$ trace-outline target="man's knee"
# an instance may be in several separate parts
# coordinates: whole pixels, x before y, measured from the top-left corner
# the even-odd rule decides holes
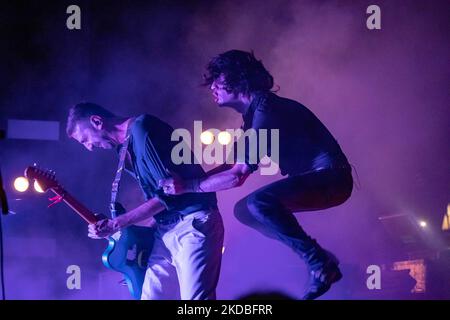
[[[256,192],[249,195],[246,199],[246,205],[251,215],[259,221],[263,220],[268,215],[274,214],[279,211],[283,209],[279,201],[275,198],[269,194],[265,192]]]
[[[236,203],[234,207],[234,215],[237,219],[239,221],[242,223],[247,224],[249,223],[249,218],[251,218],[250,212],[249,212],[247,204],[247,199],[243,198]]]
[[[234,208],[234,214],[237,219],[242,223],[251,226],[255,224],[255,222],[261,222],[265,220],[268,215],[275,215],[281,211],[285,211],[286,210],[282,205],[279,200],[275,198],[269,194],[265,192],[255,192],[237,202]]]
[[[278,206],[276,199],[265,192],[255,192],[246,197],[247,208],[248,207],[250,211],[257,211],[260,209],[264,209],[270,207]]]
[[[251,226],[257,221],[261,220],[263,214],[262,205],[262,200],[260,196],[252,194],[242,199],[237,202],[234,208],[234,216],[242,223]]]

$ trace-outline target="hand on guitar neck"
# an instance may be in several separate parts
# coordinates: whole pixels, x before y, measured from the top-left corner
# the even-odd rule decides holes
[[[25,176],[31,179],[36,179],[41,187],[44,191],[51,190],[57,195],[58,201],[63,201],[79,214],[85,221],[89,223],[88,234],[89,238],[98,239],[107,238],[122,229],[132,225],[145,226],[152,226],[153,222],[153,216],[165,209],[164,205],[156,198],[150,199],[136,208],[116,217],[113,219],[108,219],[101,215],[96,215],[93,213],[77,200],[58,183],[53,172],[40,169],[36,167],[28,167],[25,172]]]

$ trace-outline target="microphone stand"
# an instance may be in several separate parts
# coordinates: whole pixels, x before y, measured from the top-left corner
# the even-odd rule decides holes
[[[1,172],[0,168],[0,202],[2,214],[0,214],[0,276],[1,286],[2,300],[6,300],[5,288],[4,265],[4,254],[3,249],[4,245],[3,238],[2,215],[7,215],[9,212],[8,204],[5,190],[4,190]],[[0,140],[5,138],[5,131],[0,129]]]
[[[7,200],[6,193],[4,190],[2,179],[1,170],[0,168],[0,199],[2,214],[6,215],[7,214],[9,213],[9,209]]]
[[[0,278],[1,284],[2,300],[6,300],[5,290],[4,265],[3,240],[2,215],[8,214],[9,210],[5,191],[4,191],[1,173],[1,169],[0,171],[0,199],[2,210],[2,214],[0,214]]]

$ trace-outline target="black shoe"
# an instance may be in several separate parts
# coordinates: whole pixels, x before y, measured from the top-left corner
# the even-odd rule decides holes
[[[337,258],[336,260],[330,257],[329,259],[322,268],[315,270],[310,271],[310,281],[309,286],[306,293],[302,299],[305,300],[313,300],[319,297],[325,293],[329,290],[332,284],[338,281],[342,278],[342,274],[338,266]]]

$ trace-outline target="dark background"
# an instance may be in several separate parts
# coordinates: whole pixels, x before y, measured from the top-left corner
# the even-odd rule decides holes
[[[367,265],[376,264],[389,269],[393,262],[416,258],[428,258],[432,260],[447,247],[441,225],[449,199],[450,181],[449,118],[449,1],[271,1],[242,1],[3,1],[0,10],[1,49],[0,82],[0,128],[7,129],[7,119],[60,121],[60,140],[52,141],[7,139],[0,141],[0,165],[11,208],[16,214],[3,217],[7,297],[13,299],[128,299],[128,292],[116,284],[121,278],[103,267],[99,258],[107,242],[88,240],[86,224],[63,204],[46,210],[46,195],[19,194],[12,189],[12,181],[34,162],[55,170],[59,181],[95,212],[107,212],[110,187],[116,165],[115,154],[105,151],[87,152],[64,134],[67,109],[79,101],[94,101],[121,115],[151,113],[179,128],[193,129],[193,120],[203,120],[203,128],[237,128],[242,123],[239,114],[215,106],[208,90],[201,85],[204,67],[210,58],[229,49],[253,50],[274,76],[280,95],[296,99],[310,108],[330,129],[356,168],[359,184],[350,200],[342,206],[321,212],[298,214],[299,222],[324,246],[335,252],[342,261],[345,277],[324,299],[395,298],[410,297],[408,288],[400,286],[375,293],[365,287]],[[299,298],[307,279],[305,266],[286,248],[239,224],[232,214],[233,204],[244,195],[265,184],[280,178],[254,174],[244,187],[218,194],[226,229],[225,249],[218,298],[232,299],[254,290],[279,290]],[[139,204],[143,197],[136,185],[127,177],[122,188],[121,199],[128,208]],[[72,264],[80,265],[82,272],[82,290],[66,289],[66,267]],[[382,30],[366,29],[366,8],[372,4],[380,5]],[[82,30],[68,30],[66,9],[71,3],[81,7]],[[402,242],[403,228],[413,230],[416,239],[412,246]],[[431,278],[444,283],[447,265],[440,264]],[[379,216],[404,215],[397,227],[392,220],[382,224]],[[415,298],[443,297],[442,290],[411,296]],[[416,220],[427,220],[428,228],[416,231]]]

